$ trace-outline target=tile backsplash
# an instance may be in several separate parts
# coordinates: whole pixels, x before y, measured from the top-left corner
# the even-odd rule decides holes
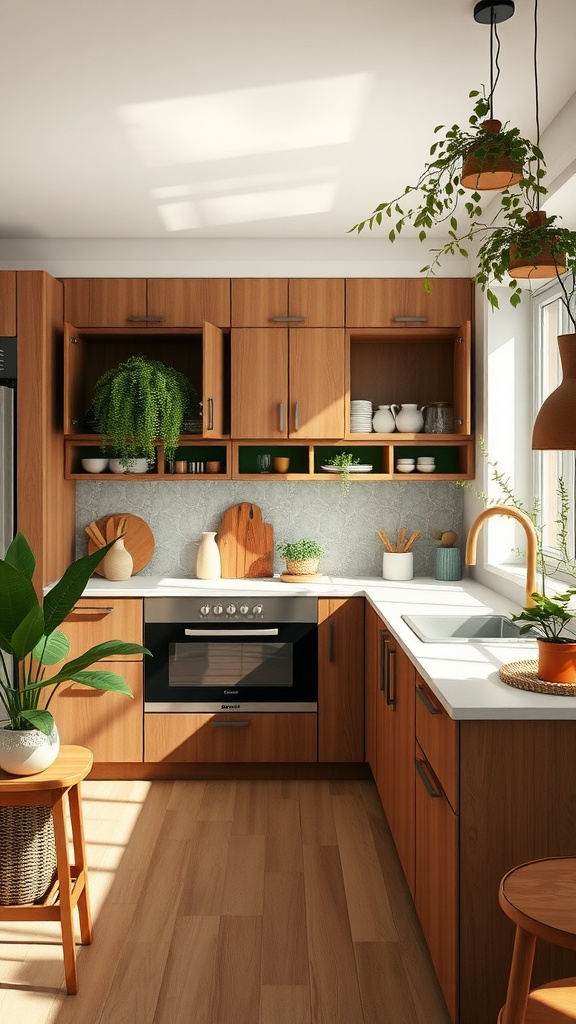
[[[319,569],[326,575],[341,577],[372,577],[381,575],[383,546],[376,532],[385,529],[392,540],[402,524],[410,532],[418,528],[422,534],[413,548],[415,576],[433,576],[435,545],[431,535],[436,529],[453,530],[462,537],[463,491],[451,482],[351,482],[348,497],[342,494],[339,480],[321,482],[248,481],[189,481],[127,482],[119,481],[78,482],[76,495],[77,557],[87,552],[87,537],[83,528],[90,522],[107,515],[130,512],[143,518],[153,530],[156,550],[151,561],[139,574],[178,578],[195,577],[196,557],[202,531],[218,529],[223,511],[237,503],[251,501],[261,508],[264,521],[273,524],[275,543],[306,537],[317,539],[326,549]],[[284,571],[284,561],[275,553],[275,574]]]

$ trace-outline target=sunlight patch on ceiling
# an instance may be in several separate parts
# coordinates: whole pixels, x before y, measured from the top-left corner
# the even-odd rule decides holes
[[[319,183],[298,187],[228,195],[203,199],[160,204],[158,209],[166,228],[171,231],[189,230],[210,225],[235,224],[299,216],[330,211],[333,207],[337,187],[332,183]]]
[[[229,159],[242,156],[341,145],[352,140],[360,110],[367,94],[371,76],[367,74],[351,74],[324,78],[242,89],[217,93],[130,104],[119,107],[118,114],[144,167],[155,168]]]

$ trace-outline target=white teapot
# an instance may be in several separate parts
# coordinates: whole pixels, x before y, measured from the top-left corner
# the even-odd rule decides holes
[[[374,432],[383,433],[390,433],[396,430],[395,414],[399,407],[395,405],[379,405],[373,417],[372,424]]]
[[[402,404],[396,415],[396,427],[399,432],[413,433],[417,433],[422,430],[424,423],[424,413],[426,406],[418,408],[417,404]]]

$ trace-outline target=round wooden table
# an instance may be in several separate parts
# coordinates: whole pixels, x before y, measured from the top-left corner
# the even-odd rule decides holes
[[[78,905],[81,940],[82,944],[90,944],[92,940],[92,928],[81,804],[80,783],[88,775],[93,763],[92,751],[80,746],[62,746],[53,764],[43,772],[29,776],[15,776],[0,770],[0,806],[48,806],[52,807],[57,867],[57,889],[49,893],[45,902],[15,906],[0,906],[0,921],[60,920],[67,993],[77,993],[77,971],[73,911]],[[69,809],[74,863],[70,863],[66,821],[66,803]]]
[[[576,950],[576,858],[559,857],[539,860],[518,866],[506,874],[500,883],[499,902],[504,912],[516,925],[516,931],[506,1001],[499,1015],[499,1024],[557,1024],[561,1020],[572,1020],[576,1014],[576,978],[567,978],[552,982],[530,991],[530,985],[536,941],[541,939],[557,945]]]

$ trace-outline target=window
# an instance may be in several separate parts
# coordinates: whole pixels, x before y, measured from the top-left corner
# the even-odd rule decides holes
[[[575,547],[574,510],[575,502],[575,451],[537,451],[533,453],[534,492],[540,503],[544,550],[553,558],[560,554],[561,540],[558,521],[560,510],[558,487],[559,477],[563,480],[567,490],[569,502],[567,546],[569,557],[574,558],[576,554]],[[557,341],[558,335],[571,333],[571,325],[565,308],[561,300],[562,293],[559,283],[555,283],[539,290],[533,298],[534,352],[533,419],[546,397],[560,384],[562,377]]]

